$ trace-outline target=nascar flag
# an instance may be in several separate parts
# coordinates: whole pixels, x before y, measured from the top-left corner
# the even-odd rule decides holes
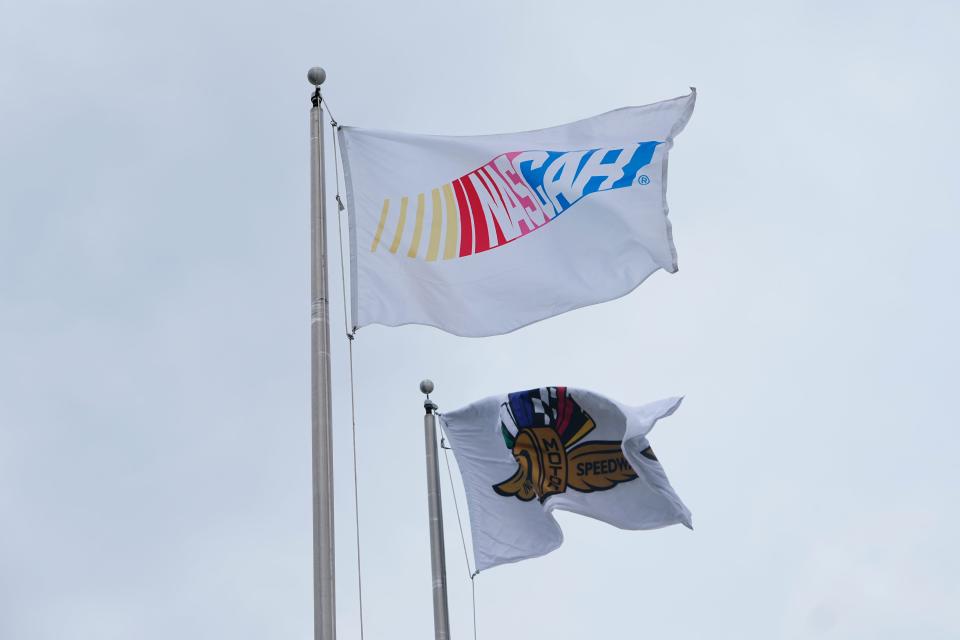
[[[564,536],[550,512],[560,509],[599,519],[622,529],[652,529],[680,523],[692,529],[690,512],[676,495],[646,436],[656,422],[674,412],[682,400],[674,397],[639,407],[627,407],[589,391],[559,387],[547,387],[487,398],[459,410],[439,415],[442,427],[452,447],[463,478],[471,525],[476,570],[547,554],[561,545]]]
[[[686,96],[645,106],[624,108],[567,125],[513,134],[456,137],[420,135],[342,127],[339,132],[350,213],[352,305],[354,326],[427,324],[460,336],[488,336],[506,333],[536,321],[576,308],[624,296],[659,268],[675,273],[677,264],[666,202],[667,157],[675,136],[685,127],[695,104],[695,90]]]

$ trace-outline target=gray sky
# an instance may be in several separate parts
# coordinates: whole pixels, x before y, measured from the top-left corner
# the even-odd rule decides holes
[[[324,90],[341,124],[452,134],[504,132],[559,124],[618,107],[700,91],[697,110],[671,155],[669,200],[681,271],[656,275],[631,295],[491,339],[459,339],[422,327],[362,329],[355,342],[365,627],[367,638],[426,638],[432,631],[419,379],[432,376],[441,408],[453,408],[490,394],[550,384],[587,387],[632,404],[685,393],[684,407],[657,428],[651,440],[697,528],[628,533],[572,514],[559,514],[567,543],[550,556],[484,572],[476,579],[481,638],[955,638],[960,635],[958,431],[956,412],[958,302],[957,74],[959,9],[953,2],[700,2],[270,2],[0,1],[0,639],[41,640],[310,638],[312,624],[309,415],[308,66],[322,63],[330,75]],[[338,620],[342,639],[358,638],[346,346],[338,328],[334,333]],[[452,508],[447,509],[453,635],[471,637],[470,592]],[[340,327],[339,270],[334,265],[334,327]]]

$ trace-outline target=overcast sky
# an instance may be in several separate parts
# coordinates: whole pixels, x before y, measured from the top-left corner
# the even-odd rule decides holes
[[[567,542],[553,555],[487,571],[476,578],[480,638],[941,639],[960,637],[958,421],[960,181],[956,178],[960,7],[954,2],[376,2],[0,1],[0,638],[7,640],[311,639],[308,67],[319,63],[329,71],[325,94],[342,124],[431,133],[494,133],[548,126],[699,90],[697,109],[671,154],[669,202],[681,270],[656,274],[628,297],[545,321],[503,337],[462,340],[425,327],[363,328],[355,341],[365,637],[427,639],[432,631],[420,378],[433,377],[441,410],[491,394],[551,384],[587,387],[632,405],[682,393],[687,401],[650,438],[676,490],[693,512],[695,527],[630,533],[572,514],[558,513]],[[346,346],[341,332],[340,267],[332,266],[339,637],[359,638]],[[471,638],[470,586],[444,474],[453,635]]]

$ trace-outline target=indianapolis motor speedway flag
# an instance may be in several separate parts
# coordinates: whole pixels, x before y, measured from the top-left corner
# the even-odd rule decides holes
[[[645,106],[624,108],[566,125],[514,134],[457,137],[419,135],[345,127],[339,129],[350,217],[353,319],[357,328],[374,323],[392,326],[414,323],[430,325],[461,336],[495,336],[568,310],[624,296],[659,268],[674,273],[678,265],[666,205],[667,157],[675,136],[684,128],[694,108],[695,90],[685,96]]]
[[[627,407],[587,390],[547,387],[487,398],[456,411],[440,415],[441,424],[453,450],[463,478],[468,505],[477,570],[543,555],[559,547],[564,537],[551,512],[558,508],[598,519],[623,529],[652,529],[679,523],[692,528],[690,512],[676,495],[646,437],[656,421],[675,412],[682,399],[670,398],[639,407]]]

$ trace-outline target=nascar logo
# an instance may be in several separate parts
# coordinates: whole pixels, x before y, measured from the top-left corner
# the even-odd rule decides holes
[[[590,194],[637,185],[639,170],[650,163],[659,141],[647,141],[625,147],[569,151],[528,151],[508,152],[497,156],[481,167],[427,193],[385,199],[371,246],[372,252],[384,249],[394,254],[402,252],[408,257],[432,261],[465,257],[501,246],[540,228]]]

